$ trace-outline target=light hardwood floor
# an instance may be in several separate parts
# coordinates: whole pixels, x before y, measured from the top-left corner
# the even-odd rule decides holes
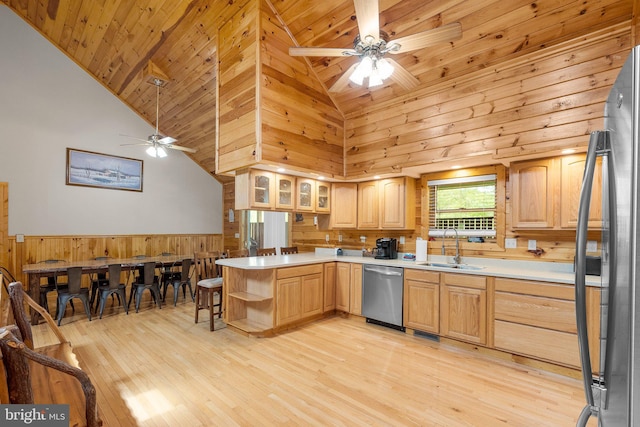
[[[140,312],[125,315],[123,310],[108,307],[103,318],[89,322],[81,310],[63,319],[62,330],[71,341],[82,365],[96,385],[101,416],[105,426],[299,426],[303,425],[374,426],[573,426],[583,405],[583,391],[581,381],[511,363],[370,324],[358,319],[335,316],[268,338],[249,338],[224,328],[210,333],[207,321],[193,324],[194,303],[181,300],[174,309],[171,301],[160,310],[144,302]],[[45,344],[51,337],[43,324],[34,328],[37,344]]]

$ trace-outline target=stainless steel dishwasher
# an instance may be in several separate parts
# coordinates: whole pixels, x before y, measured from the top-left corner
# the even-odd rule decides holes
[[[365,265],[363,269],[362,308],[362,314],[367,318],[367,322],[377,323],[392,327],[396,329],[404,330],[403,323],[403,268],[372,265]]]

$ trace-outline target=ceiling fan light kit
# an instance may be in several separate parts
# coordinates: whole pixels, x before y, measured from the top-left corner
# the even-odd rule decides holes
[[[156,157],[163,158],[167,156],[167,153],[165,149],[164,151],[164,148],[157,146],[149,146],[151,147],[147,148],[146,153],[150,156],[155,158]]]

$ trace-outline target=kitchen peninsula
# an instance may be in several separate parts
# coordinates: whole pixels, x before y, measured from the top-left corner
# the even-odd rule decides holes
[[[358,256],[337,256],[320,250],[316,253],[225,259],[216,261],[223,267],[225,322],[236,331],[249,335],[268,336],[288,328],[317,319],[335,311],[360,316],[362,264],[372,264],[405,268],[404,285],[403,323],[409,333],[416,331],[576,369],[579,365],[574,310],[574,279],[571,263],[547,263],[478,258],[463,258],[462,265],[469,268],[461,269],[445,266],[443,257],[431,256],[430,266],[402,260],[382,260]],[[597,316],[600,286],[599,277],[588,277],[589,312]],[[597,337],[599,324],[592,322],[589,333]],[[523,341],[522,336],[534,337]]]

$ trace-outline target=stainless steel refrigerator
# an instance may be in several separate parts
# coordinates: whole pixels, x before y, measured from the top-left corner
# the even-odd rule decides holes
[[[576,314],[585,393],[587,404],[579,417],[577,426],[585,426],[591,416],[598,418],[598,425],[605,427],[624,426],[640,426],[640,284],[638,257],[640,253],[640,178],[639,174],[640,148],[640,46],[634,48],[625,63],[608,97],[605,107],[604,130],[591,133],[580,199],[580,206],[576,240]],[[602,254],[602,286],[601,315],[600,360],[596,375],[592,375],[586,325],[585,286],[587,226],[593,179],[597,156],[602,156],[603,196]]]

